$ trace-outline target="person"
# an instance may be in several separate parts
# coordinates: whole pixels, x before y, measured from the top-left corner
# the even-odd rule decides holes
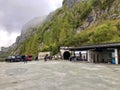
[[[24,63],[27,63],[27,57],[25,55],[23,61],[24,59]]]
[[[47,61],[48,55],[47,53],[44,58],[44,61]]]
[[[77,61],[77,57],[75,56],[74,55],[73,61],[76,62]]]
[[[35,59],[36,62],[38,60],[38,56],[36,56]]]

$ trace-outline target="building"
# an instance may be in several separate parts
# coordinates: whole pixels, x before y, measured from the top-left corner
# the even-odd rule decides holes
[[[50,56],[50,52],[39,52],[38,56],[38,60],[43,60],[47,53],[48,55],[49,56]]]
[[[86,51],[87,53],[87,60],[88,62],[92,62],[93,64],[93,62],[100,63],[109,63],[116,64],[120,64],[120,42],[116,42],[118,43],[109,43],[99,44],[93,45],[89,45],[78,47],[69,47],[69,50],[73,52],[78,51]]]
[[[72,52],[69,50],[69,47],[60,47],[60,53],[63,59],[68,60],[71,55]]]
[[[76,56],[78,60],[81,60],[86,61],[87,59],[87,55],[86,51],[82,51],[78,50],[79,51],[75,50],[76,51],[71,50],[70,51],[71,47],[60,47],[60,55],[61,55],[63,59],[68,60],[69,60],[71,56]]]

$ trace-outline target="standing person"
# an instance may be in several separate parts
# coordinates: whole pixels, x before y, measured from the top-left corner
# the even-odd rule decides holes
[[[24,63],[27,63],[27,56],[25,54],[24,59]]]
[[[36,56],[35,59],[36,62],[38,60],[38,56]]]
[[[47,53],[44,58],[44,61],[47,61],[48,55]]]

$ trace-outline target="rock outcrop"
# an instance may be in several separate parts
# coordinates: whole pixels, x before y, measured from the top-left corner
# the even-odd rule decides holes
[[[82,0],[64,0],[63,3],[63,5],[65,5],[70,8],[71,8],[74,3],[81,1]]]
[[[28,37],[36,32],[38,27],[42,25],[45,19],[45,17],[38,17],[36,18],[35,18],[24,25],[21,32],[21,35],[17,37],[15,44],[19,45],[17,44],[19,44],[28,38]]]
[[[21,35],[17,37],[16,42],[14,44],[18,45],[19,44],[28,38],[29,38],[29,36],[36,33],[38,28],[43,25],[43,23],[50,21],[53,17],[54,16],[54,12],[51,13],[47,16],[39,17],[35,18],[24,25],[21,32]]]

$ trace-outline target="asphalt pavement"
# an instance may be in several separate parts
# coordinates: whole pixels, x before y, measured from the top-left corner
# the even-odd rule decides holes
[[[4,62],[0,62],[0,90],[120,90],[120,65],[99,64],[95,64],[82,62],[78,62],[60,61],[46,61],[48,62],[40,61],[33,61],[25,63],[23,62],[16,62],[10,63]]]

